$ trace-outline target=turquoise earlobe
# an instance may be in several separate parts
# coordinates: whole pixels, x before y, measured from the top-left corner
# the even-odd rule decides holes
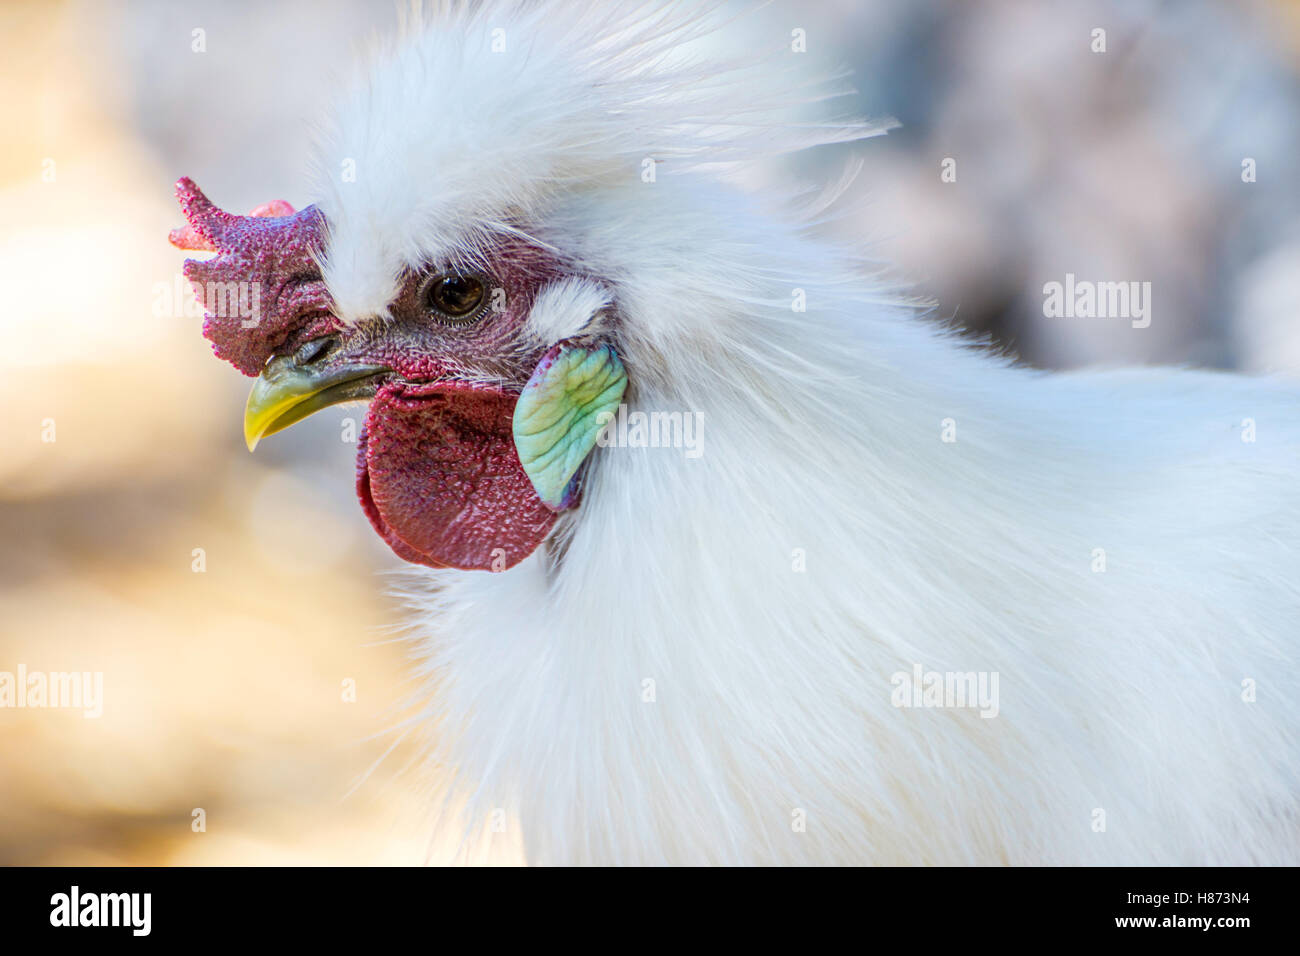
[[[592,348],[561,343],[546,354],[532,374],[515,407],[512,424],[514,443],[521,463],[541,501],[552,510],[561,511],[571,502],[573,477],[588,456],[608,418],[616,413],[627,384],[626,371],[612,347],[605,345]]]

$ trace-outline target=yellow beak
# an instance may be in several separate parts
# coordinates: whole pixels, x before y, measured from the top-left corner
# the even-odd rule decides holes
[[[296,364],[290,356],[282,356],[271,360],[256,380],[247,400],[244,419],[244,433],[247,446],[251,452],[263,437],[284,429],[323,408],[348,401],[364,400],[373,396],[379,376],[390,370],[382,366],[348,365],[326,368]]]

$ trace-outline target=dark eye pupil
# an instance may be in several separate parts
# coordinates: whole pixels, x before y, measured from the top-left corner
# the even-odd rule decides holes
[[[456,317],[467,315],[478,307],[483,297],[483,286],[477,279],[455,275],[446,275],[430,284],[429,303],[432,307],[449,316]]]

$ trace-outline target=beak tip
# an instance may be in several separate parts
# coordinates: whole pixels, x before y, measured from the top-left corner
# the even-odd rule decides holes
[[[253,452],[259,442],[262,435],[259,431],[251,427],[251,423],[246,415],[243,430],[243,436],[245,444],[249,452]]]

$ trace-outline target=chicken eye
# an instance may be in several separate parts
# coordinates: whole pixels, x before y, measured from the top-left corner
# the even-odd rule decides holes
[[[426,307],[447,319],[466,321],[472,318],[483,302],[485,289],[483,283],[475,277],[456,274],[445,274],[434,277],[427,281],[422,292],[422,301]]]

